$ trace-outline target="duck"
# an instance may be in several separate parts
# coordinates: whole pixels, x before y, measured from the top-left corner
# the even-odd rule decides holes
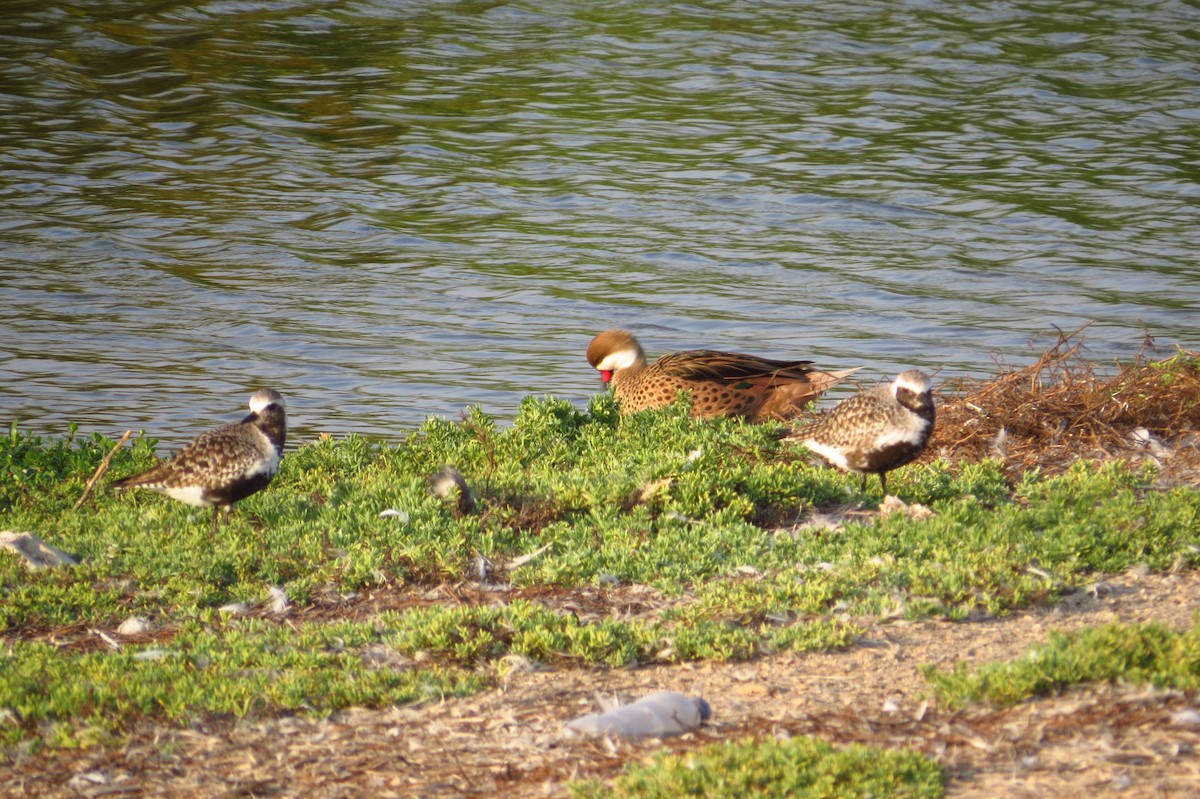
[[[630,332],[622,329],[610,329],[595,335],[587,349],[587,360],[600,374],[601,380],[610,387],[623,415],[672,404],[681,390],[690,395],[693,417],[743,417],[754,424],[770,420],[783,421],[799,415],[807,404],[841,380],[855,372],[857,368],[830,372],[813,369],[809,360],[776,360],[742,353],[700,349],[666,354],[648,365],[643,347]]]

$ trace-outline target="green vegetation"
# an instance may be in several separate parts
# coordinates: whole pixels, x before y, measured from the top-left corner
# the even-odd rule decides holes
[[[1054,633],[1047,644],[1029,648],[1024,656],[1014,661],[992,663],[973,669],[961,662],[950,673],[926,667],[925,674],[941,701],[951,707],[961,707],[969,702],[982,700],[1001,705],[1010,705],[1030,697],[1048,694],[1076,684],[1105,681],[1152,685],[1156,687],[1194,691],[1200,688],[1200,626],[1184,631],[1174,631],[1157,624],[1127,625],[1115,623],[1070,634]]]
[[[787,740],[745,741],[711,745],[683,755],[658,755],[652,764],[628,766],[623,774],[605,785],[594,781],[573,786],[575,795],[584,799],[624,799],[672,799],[676,797],[699,797],[705,799],[739,799],[752,796],[761,799],[837,799],[903,797],[907,799],[934,799],[943,795],[942,776],[938,765],[917,754],[855,746],[838,749],[813,738],[798,737]]]
[[[857,492],[857,479],[813,463],[799,446],[779,441],[778,427],[730,420],[694,421],[683,405],[621,419],[606,396],[581,413],[559,399],[528,399],[510,428],[476,411],[460,422],[432,420],[396,444],[354,437],[314,441],[287,453],[273,486],[241,503],[212,542],[205,513],[147,492],[118,496],[101,488],[78,510],[72,508],[112,442],[98,436],[47,441],[12,430],[0,443],[0,529],[29,530],[79,559],[77,568],[30,573],[8,554],[0,559],[0,702],[17,720],[3,727],[3,738],[65,745],[118,733],[141,714],[181,723],[204,714],[320,713],[351,704],[379,705],[472,690],[493,681],[510,654],[562,666],[616,666],[656,660],[739,660],[774,651],[840,648],[854,642],[859,616],[967,618],[1033,605],[1137,563],[1155,569],[1192,567],[1200,557],[1200,492],[1150,490],[1150,474],[1117,465],[1081,464],[1052,479],[1032,473],[1010,486],[997,463],[913,465],[893,473],[893,491],[934,511],[929,518],[850,516],[842,525],[803,525],[812,513],[877,502]],[[489,604],[426,607],[415,601],[356,626],[225,620],[215,609],[231,602],[261,603],[270,587],[281,587],[295,606],[338,595],[350,602],[369,592],[418,593],[440,585],[478,582],[482,573]],[[132,615],[145,616],[157,627],[162,655],[140,661],[138,646],[86,654],[30,642],[55,628],[113,627]],[[469,514],[429,493],[426,479],[446,463],[458,468],[476,496],[478,511]],[[155,442],[141,436],[114,456],[106,481],[152,465]],[[394,681],[370,669],[362,647],[381,647],[401,658],[421,654],[422,669],[406,669]],[[616,610],[633,595],[643,610],[632,617]],[[593,613],[580,613],[585,594],[600,602]],[[163,694],[166,674],[184,687]]]
[[[404,703],[472,693],[485,683],[481,676],[461,670],[396,665],[379,631],[369,624],[302,625],[294,629],[254,619],[223,625],[212,618],[185,623],[165,647],[126,647],[117,652],[71,653],[43,643],[14,642],[0,656],[0,706],[12,714],[0,731],[0,741],[12,743],[28,736],[41,736],[49,745],[70,746],[107,741],[146,716],[183,724],[207,714],[244,718],[285,711],[327,712],[344,706]],[[373,665],[381,659],[390,667]]]

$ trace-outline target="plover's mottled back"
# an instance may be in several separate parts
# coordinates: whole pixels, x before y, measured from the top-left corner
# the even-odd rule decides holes
[[[602,381],[610,384],[622,414],[672,404],[681,389],[691,396],[693,415],[698,417],[741,416],[752,422],[787,419],[800,413],[806,404],[856,369],[828,373],[810,367],[811,361],[774,360],[746,354],[704,350],[692,350],[665,355],[647,366],[643,348],[631,334],[623,330],[608,330],[594,337],[587,350],[588,362],[601,373]]]
[[[918,370],[903,371],[891,384],[858,393],[843,401],[815,422],[798,429],[786,438],[800,442],[839,469],[861,473],[860,490],[865,491],[866,474],[879,474],[882,492],[886,496],[886,472],[908,463],[921,454],[934,428],[935,412],[929,377]]]
[[[213,508],[212,532],[215,537],[219,510],[224,508],[226,517],[234,503],[266,487],[277,472],[286,438],[285,404],[282,395],[271,389],[261,389],[251,396],[249,403],[251,413],[241,421],[199,435],[174,456],[145,472],[111,483],[115,489],[140,488],[157,492],[193,506]]]

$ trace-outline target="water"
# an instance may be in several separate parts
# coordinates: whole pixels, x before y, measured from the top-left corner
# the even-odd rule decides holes
[[[355,432],[397,439],[429,415],[456,418],[469,403],[509,419],[523,396],[553,394],[581,405],[601,386],[582,355],[592,334],[614,325],[633,329],[651,354],[699,346],[814,359],[826,369],[862,365],[868,381],[916,365],[946,376],[992,374],[996,358],[1024,364],[1056,335],[1085,325],[1088,354],[1101,361],[1133,358],[1148,331],[1163,349],[1200,346],[1200,8],[1184,2],[702,2],[670,4],[537,2],[187,2],[0,2],[0,421],[59,435],[70,421],[108,436],[139,427],[173,446],[216,422],[237,418],[251,390],[266,384],[286,393],[295,438]]]

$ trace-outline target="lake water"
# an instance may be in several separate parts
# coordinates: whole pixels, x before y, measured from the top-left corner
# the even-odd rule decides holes
[[[471,403],[507,420],[525,395],[555,394],[582,406],[601,386],[583,356],[591,335],[613,325],[633,329],[651,354],[699,346],[813,360],[826,369],[861,365],[867,382],[915,365],[947,376],[992,374],[996,358],[1022,365],[1063,331],[1086,324],[1087,353],[1101,362],[1135,357],[1147,331],[1167,356],[1175,345],[1200,347],[1200,7],[1185,2],[962,2],[867,0],[828,2],[404,2],[3,0],[0,46],[0,421],[56,435],[70,422],[112,436],[140,427],[170,446],[241,413],[253,388],[271,385],[286,394],[295,438],[355,432],[397,439],[429,415],[454,418]]]

